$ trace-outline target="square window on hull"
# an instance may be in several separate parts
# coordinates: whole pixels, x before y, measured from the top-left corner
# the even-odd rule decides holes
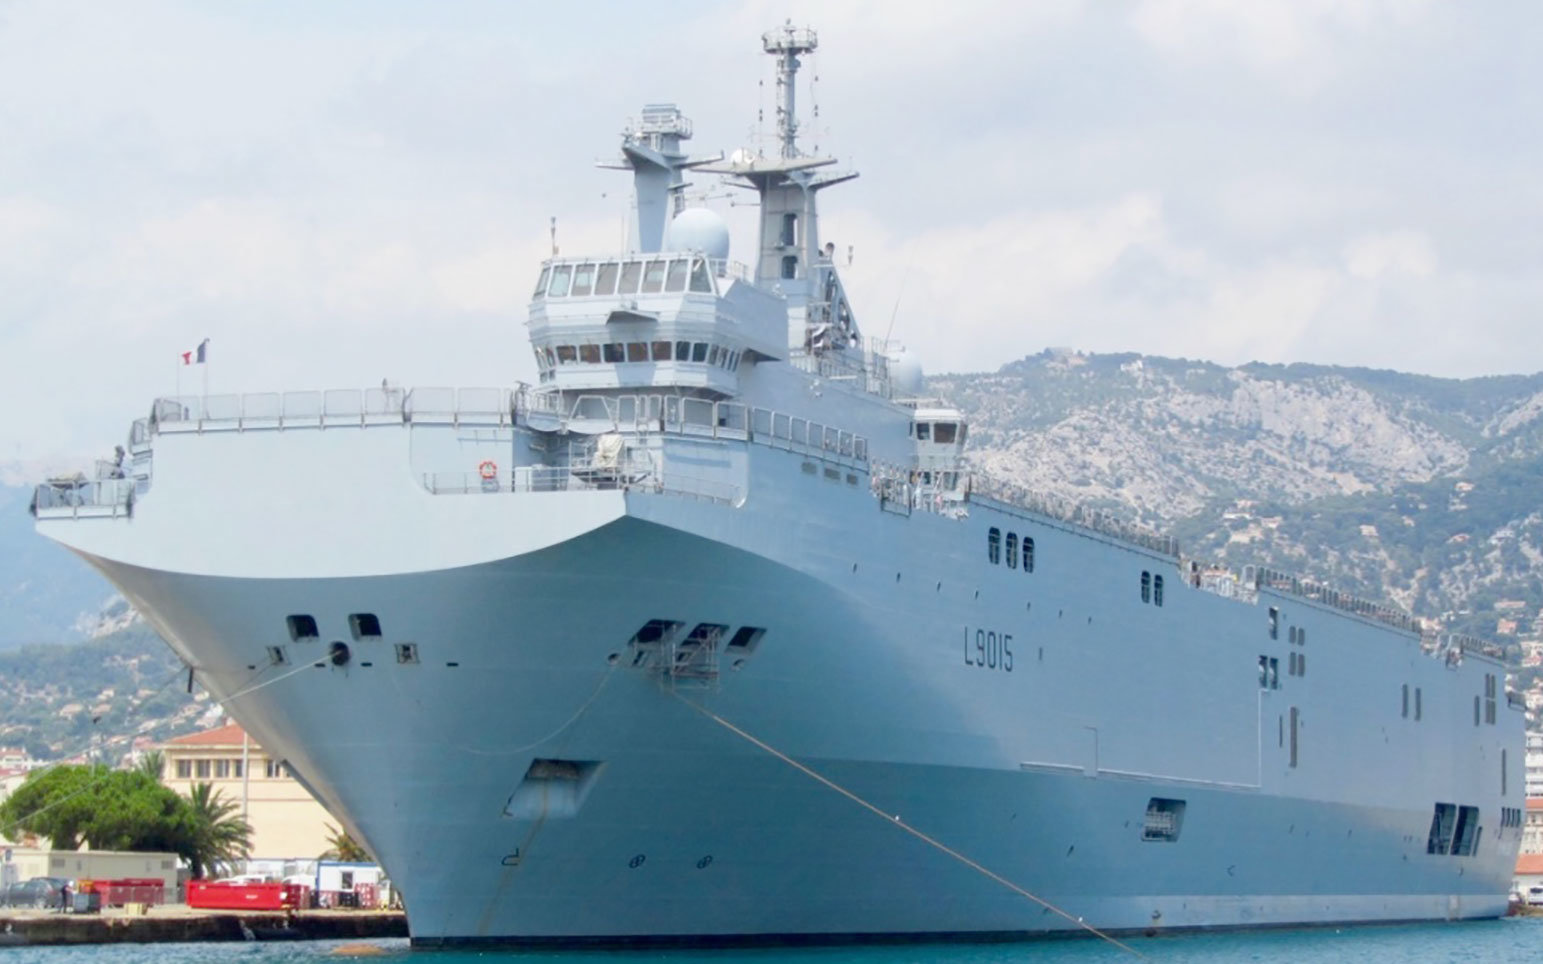
[[[752,652],[767,631],[763,628],[745,626],[738,629],[730,640],[726,647],[726,651],[745,653]]]
[[[316,620],[310,615],[291,615],[286,618],[286,622],[291,639],[296,642],[319,639],[319,632]]]
[[[678,632],[684,624],[680,621],[660,619],[650,619],[637,631],[629,642],[630,646],[634,647],[657,646],[667,644]]]
[[[1152,842],[1177,842],[1181,831],[1186,804],[1184,800],[1154,797],[1150,799],[1146,812],[1142,836],[1143,841]]]
[[[382,637],[381,626],[378,617],[372,613],[355,613],[349,615],[349,624],[354,640],[375,639]]]

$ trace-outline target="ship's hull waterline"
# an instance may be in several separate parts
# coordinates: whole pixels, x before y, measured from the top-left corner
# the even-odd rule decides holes
[[[714,722],[697,707],[707,707],[910,825],[1091,925],[1116,931],[1491,916],[1504,912],[1509,876],[1500,860],[1464,868],[1425,853],[1428,810],[1326,803],[1098,768],[1095,760],[1037,764],[959,754],[968,766],[944,763],[960,742],[956,715],[913,701],[938,727],[934,732],[882,693],[910,690],[894,641],[909,633],[851,595],[766,559],[628,517],[546,550],[483,565],[393,576],[285,581],[174,575],[92,560],[150,615],[219,695],[237,694],[230,709],[375,850],[409,901],[415,943],[728,942],[950,936],[991,938],[1079,930],[1078,926],[907,834]],[[629,639],[647,620],[675,616],[768,627],[765,642],[736,669],[726,658],[718,681],[665,678],[655,667],[636,667]],[[326,629],[315,643],[290,643],[287,665],[257,664],[288,609],[342,610],[398,612],[389,639],[353,642],[347,665],[331,664]],[[1143,817],[1152,797],[1186,800],[1185,832],[1173,843],[1142,840]],[[535,759],[574,761],[585,767],[576,787],[560,781],[521,791]],[[998,727],[1056,726],[1028,705]],[[397,663],[395,641],[412,639],[419,662]]]

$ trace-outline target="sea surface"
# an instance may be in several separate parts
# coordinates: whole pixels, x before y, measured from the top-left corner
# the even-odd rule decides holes
[[[856,948],[776,949],[741,951],[412,951],[405,940],[335,941],[279,943],[170,944],[24,948],[0,948],[0,964],[249,964],[319,964],[352,960],[438,964],[508,960],[526,964],[1084,964],[1116,962],[1299,964],[1388,964],[1468,962],[1479,964],[1538,964],[1543,961],[1543,917],[1474,922],[1163,936],[1129,940],[1129,951],[1093,938],[993,944],[914,944]],[[340,952],[364,942],[386,951],[382,954],[359,957]]]

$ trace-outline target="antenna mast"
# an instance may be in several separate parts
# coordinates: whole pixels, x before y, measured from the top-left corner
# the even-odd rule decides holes
[[[813,52],[818,46],[817,36],[812,29],[794,27],[789,19],[781,28],[763,33],[763,48],[766,53],[778,55],[777,79],[778,91],[777,120],[782,159],[791,159],[799,156],[796,141],[799,126],[796,116],[796,101],[795,80],[800,64],[799,55]]]

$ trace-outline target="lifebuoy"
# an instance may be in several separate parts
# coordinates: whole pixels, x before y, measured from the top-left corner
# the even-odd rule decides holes
[[[497,466],[495,462],[491,460],[483,460],[478,467],[479,476],[484,480],[493,480],[497,475]]]

